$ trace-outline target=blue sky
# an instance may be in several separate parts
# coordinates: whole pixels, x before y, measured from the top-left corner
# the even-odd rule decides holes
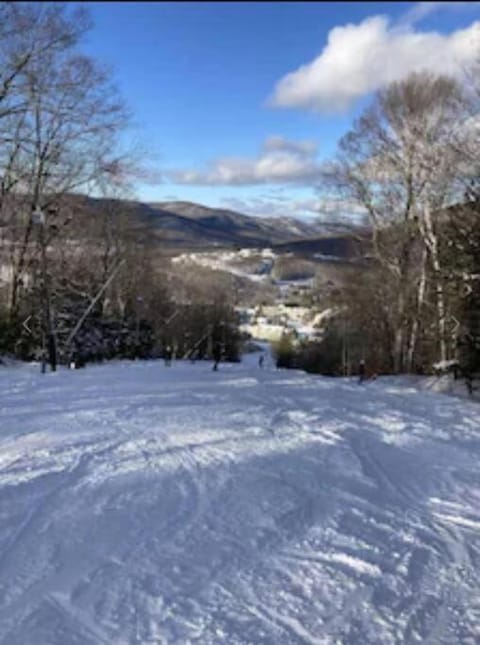
[[[134,136],[149,152],[149,162],[163,179],[137,186],[137,198],[148,201],[176,199],[195,201],[214,206],[228,206],[251,214],[313,216],[318,198],[315,176],[320,162],[333,154],[339,137],[349,129],[355,116],[377,89],[422,65],[435,71],[457,72],[473,57],[480,25],[480,3],[285,3],[193,3],[86,3],[95,24],[82,44],[83,50],[109,66],[135,120]]]

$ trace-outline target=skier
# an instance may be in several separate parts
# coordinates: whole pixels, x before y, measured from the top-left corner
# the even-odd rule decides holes
[[[213,353],[214,363],[213,367],[213,371],[217,371],[218,369],[218,365],[221,359],[222,354],[222,350],[221,345],[217,343],[214,348]]]
[[[359,364],[359,370],[358,368],[359,378],[359,384],[363,383],[366,377],[366,374],[365,361],[362,359]]]
[[[258,363],[260,368],[263,368],[264,362],[264,357],[263,353],[262,353],[259,358],[259,359]]]
[[[172,350],[169,344],[167,346],[165,349],[164,355],[165,359],[165,366],[170,366],[171,364],[172,354]]]

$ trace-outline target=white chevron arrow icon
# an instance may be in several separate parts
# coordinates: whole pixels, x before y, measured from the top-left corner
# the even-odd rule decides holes
[[[27,324],[31,317],[31,315],[30,315],[22,322],[22,326],[27,330],[27,332],[31,334],[31,330],[28,326],[28,324]]]

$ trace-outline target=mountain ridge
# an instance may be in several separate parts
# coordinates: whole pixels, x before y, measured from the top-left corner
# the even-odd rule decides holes
[[[187,201],[145,202],[137,200],[125,200],[95,197],[79,194],[67,196],[70,203],[87,216],[93,216],[106,204],[126,214],[134,227],[145,230],[147,243],[181,248],[190,247],[196,248],[235,247],[266,247],[305,239],[316,238],[326,235],[322,226],[314,223],[305,223],[293,217],[263,218],[248,215],[227,209],[211,207]]]

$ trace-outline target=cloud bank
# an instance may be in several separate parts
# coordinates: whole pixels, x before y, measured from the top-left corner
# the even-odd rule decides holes
[[[458,76],[462,74],[465,68],[480,55],[480,21],[475,22],[465,29],[459,29],[447,35],[438,33],[415,30],[411,25],[432,11],[421,3],[405,17],[403,23],[393,26],[386,16],[373,16],[359,23],[335,27],[329,33],[327,43],[320,55],[309,63],[286,75],[277,83],[270,101],[273,106],[287,108],[304,108],[321,112],[333,112],[344,111],[360,98],[406,76],[412,72],[424,70]]]
[[[291,141],[279,136],[272,136],[265,141],[258,156],[253,159],[242,158],[238,157],[222,158],[215,161],[205,170],[172,170],[165,173],[169,181],[177,184],[194,185],[223,185],[240,186],[260,184],[287,184],[310,185],[318,175],[320,169],[320,165],[317,160],[317,145],[312,141]]]

